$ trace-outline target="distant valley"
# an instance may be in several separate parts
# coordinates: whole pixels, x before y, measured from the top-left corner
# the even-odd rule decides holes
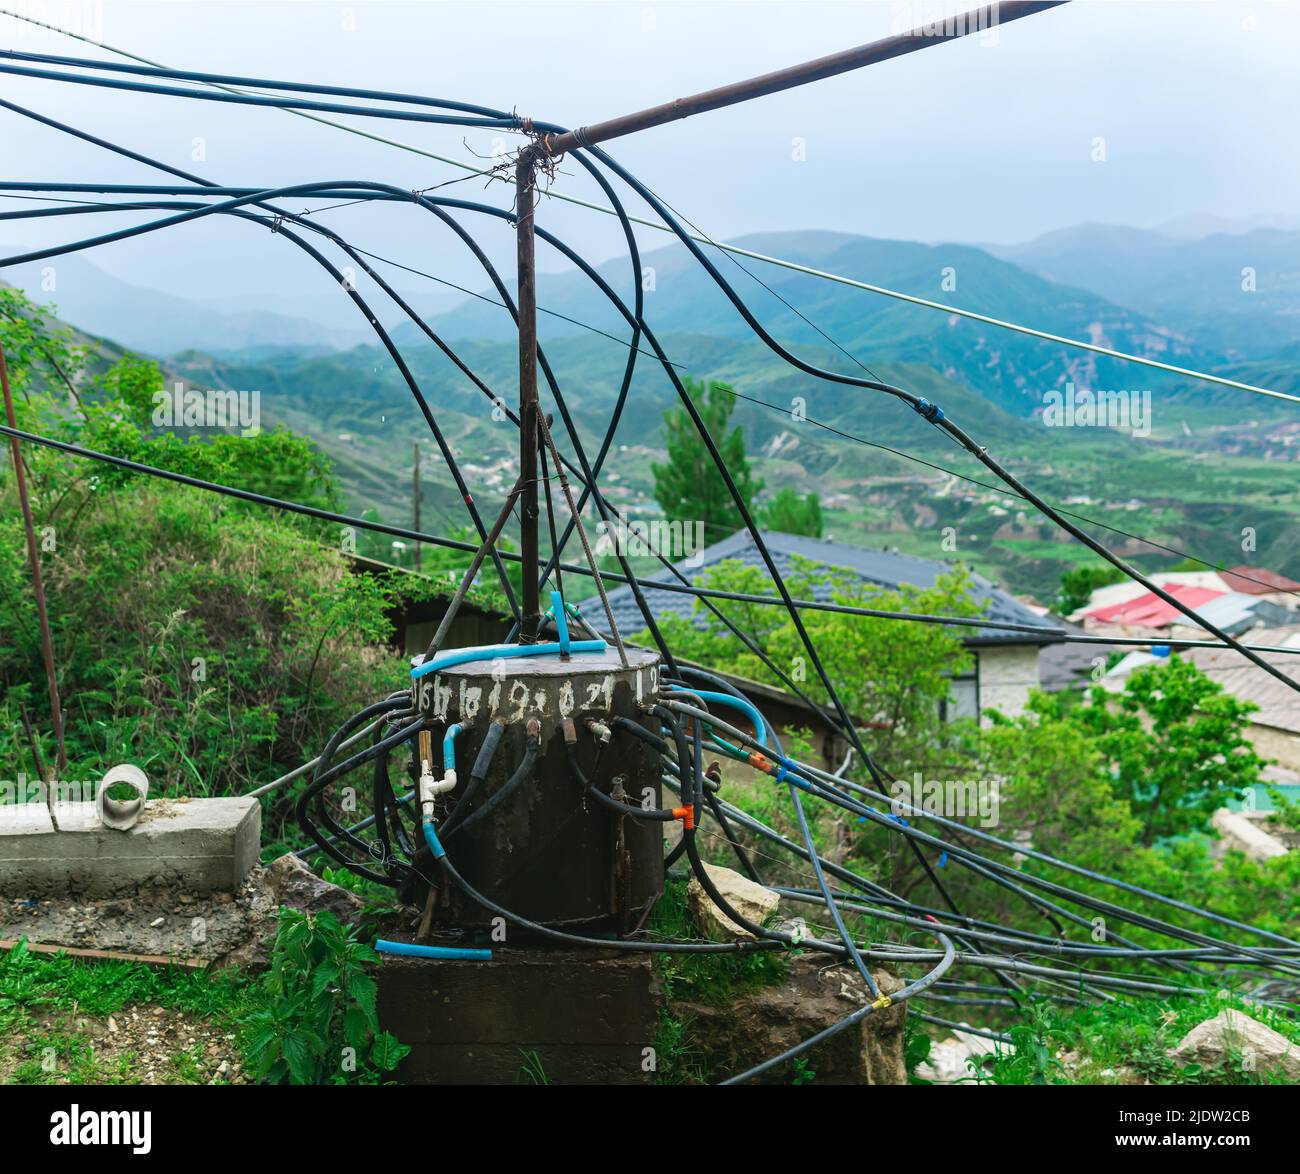
[[[1221,503],[1243,502],[1258,515],[1260,565],[1300,573],[1300,506],[1293,491],[1300,437],[1296,406],[1169,375],[752,261],[740,265],[707,249],[771,334],[812,364],[906,386],[935,401],[1048,497],[1111,526],[1210,558],[1241,562],[1238,528]],[[928,245],[815,231],[767,234],[738,241],[745,248],[1045,330],[1287,391],[1300,390],[1300,231],[1275,227],[1189,238],[1143,230],[1084,224],[1017,246]],[[786,484],[821,493],[836,538],[952,558],[940,538],[946,526],[957,532],[957,553],[1015,589],[1049,595],[1061,568],[1081,552],[1004,494],[971,485],[881,448],[887,446],[986,482],[991,476],[898,402],[878,393],[820,381],[791,369],[757,339],[679,244],[643,255],[654,279],[645,296],[648,319],[681,374],[724,381],[765,406],[740,400],[735,414],[769,493]],[[389,355],[345,319],[365,323],[341,292],[241,309],[237,299],[206,305],[118,282],[81,257],[59,265],[58,310],[81,328],[164,358],[170,372],[197,385],[260,390],[265,418],[313,436],[335,461],[353,508],[409,524],[412,441],[420,439],[425,457],[425,523],[446,528],[463,517],[425,424]],[[626,325],[580,273],[542,275],[542,340],[585,445],[594,454],[627,360]],[[511,476],[512,429],[492,417],[490,401],[413,324],[392,331],[477,492],[501,492]],[[659,422],[674,393],[651,357],[641,357],[607,470],[610,495],[635,509],[650,503]],[[511,322],[504,310],[474,298],[449,308],[443,292],[423,297],[432,330],[451,342],[496,395],[513,401],[517,379]],[[1141,440],[1107,429],[1044,427],[1044,393],[1071,382],[1080,388],[1143,389],[1152,397],[1152,434]],[[1175,556],[1112,534],[1116,547],[1151,565],[1167,565]],[[599,267],[615,291],[630,299],[633,279],[625,263]],[[20,268],[5,275],[43,300],[38,275]],[[1242,290],[1244,267],[1254,269],[1255,290]],[[790,414],[800,399],[809,421]]]

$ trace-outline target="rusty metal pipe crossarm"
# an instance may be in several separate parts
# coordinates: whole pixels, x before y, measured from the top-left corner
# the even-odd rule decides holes
[[[883,39],[777,71],[682,98],[624,116],[557,135],[545,134],[539,141],[546,153],[554,157],[574,149],[588,146],[698,114],[811,83],[911,53],[925,47],[995,28],[1007,23],[1064,4],[1069,0],[1025,0],[1021,2],[991,3]]]
[[[534,218],[537,163],[532,149],[526,149],[519,154],[516,167],[517,307],[518,319],[519,367],[518,413],[520,424],[520,474],[521,554],[525,571],[523,575],[519,643],[535,643],[541,624],[537,567],[538,559],[538,450],[537,315]]]
[[[898,57],[928,46],[990,29],[1062,4],[1069,0],[1021,0],[1009,3],[991,3],[900,34],[788,68],[704,92],[595,125],[563,133],[537,135],[516,158],[516,212],[519,366],[521,556],[524,568],[534,568],[538,559],[538,459],[537,310],[534,224],[537,168],[566,152],[708,111],[789,89]],[[541,625],[538,583],[530,569],[524,576],[519,642],[534,643]],[[524,119],[525,131],[532,132],[532,121]]]

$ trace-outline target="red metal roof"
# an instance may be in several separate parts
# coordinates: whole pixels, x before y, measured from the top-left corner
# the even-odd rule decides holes
[[[1220,573],[1221,577],[1230,590],[1242,593],[1256,595],[1280,592],[1300,591],[1300,583],[1267,569],[1245,565],[1240,565]]]
[[[1105,622],[1159,628],[1183,617],[1183,613],[1153,593],[1147,592],[1135,598],[1086,612],[1087,617]],[[1227,593],[1218,589],[1170,583],[1163,590],[1184,605],[1193,609]]]

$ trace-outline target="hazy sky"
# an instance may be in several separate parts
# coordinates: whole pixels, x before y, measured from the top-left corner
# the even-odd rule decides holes
[[[712,236],[731,238],[755,231],[816,227],[919,240],[1014,241],[1088,219],[1145,226],[1201,211],[1232,217],[1300,208],[1300,69],[1300,4],[1284,2],[1159,3],[1077,0],[1066,7],[1005,26],[993,39],[972,36],[859,72],[653,130],[610,146],[611,152]],[[69,14],[98,40],[177,67],[410,91],[488,104],[575,126],[882,37],[923,21],[935,4],[869,2],[635,3],[243,2],[0,0],[0,7]],[[17,102],[220,181],[244,186],[363,177],[421,189],[457,174],[447,167],[285,114],[0,75],[0,93]],[[226,296],[261,289],[308,293],[320,286],[312,267],[273,249],[262,232],[242,225],[206,223],[95,251],[93,261],[124,279],[195,296]],[[10,178],[157,182],[156,174],[0,109],[4,169]],[[328,222],[364,246],[481,287],[450,242],[414,210],[368,207],[334,211]],[[599,259],[617,251],[607,218],[551,202],[542,210],[543,221]],[[0,225],[0,242],[28,247],[122,224],[124,217]],[[472,161],[459,129],[352,119],[379,133]],[[95,48],[0,17],[0,47],[103,57]],[[507,228],[490,222],[481,228],[495,258],[510,255]],[[560,177],[560,189],[590,195],[590,186],[572,174]],[[469,132],[469,146],[490,153],[492,132]],[[483,184],[473,180],[450,190],[477,199]],[[198,139],[207,158],[192,159]]]

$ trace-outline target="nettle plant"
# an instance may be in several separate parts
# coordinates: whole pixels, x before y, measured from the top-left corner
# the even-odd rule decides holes
[[[258,1078],[273,1083],[312,1084],[377,1083],[384,1072],[394,1069],[410,1049],[389,1033],[379,1031],[376,1008],[377,986],[369,971],[379,956],[332,913],[323,911],[313,914],[282,908],[270,972],[262,982],[263,1005],[244,1019],[249,1063]]]

